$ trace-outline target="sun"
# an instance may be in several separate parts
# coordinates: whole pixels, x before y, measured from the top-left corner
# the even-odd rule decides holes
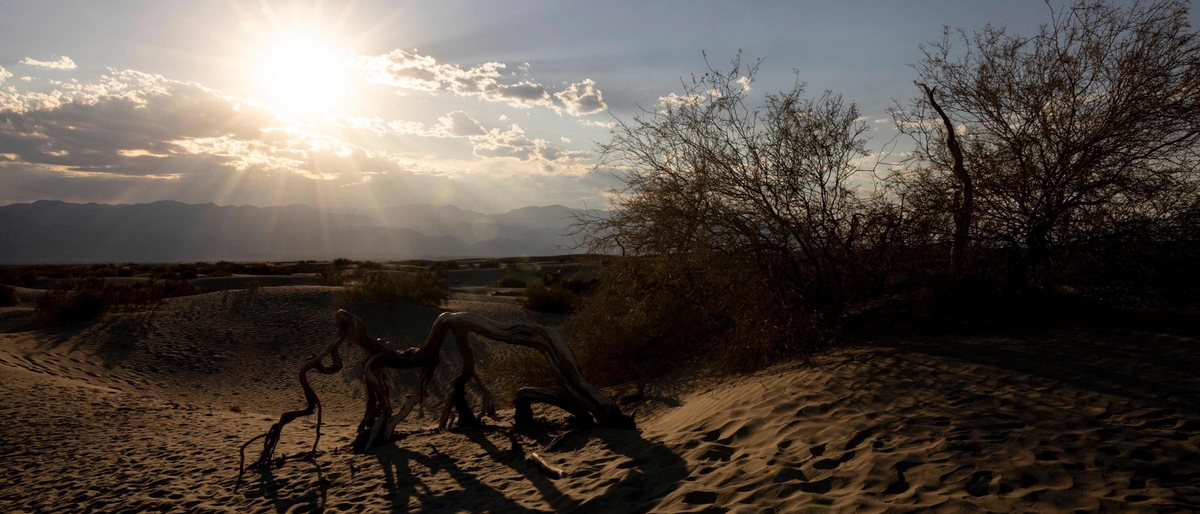
[[[295,32],[278,35],[256,47],[253,69],[257,94],[264,103],[300,116],[330,114],[346,102],[350,93],[347,78],[349,71],[346,67],[346,59],[349,54],[340,48],[334,41],[311,32]]]

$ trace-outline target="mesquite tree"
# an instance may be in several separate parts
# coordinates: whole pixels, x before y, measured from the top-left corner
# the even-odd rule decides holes
[[[1027,287],[1047,292],[1054,284],[1056,250],[1145,221],[1178,217],[1195,202],[1200,134],[1200,37],[1187,25],[1188,3],[1176,0],[1162,0],[1117,6],[1101,1],[1082,1],[1056,13],[1032,36],[1016,35],[990,25],[977,32],[947,29],[941,40],[922,46],[925,58],[914,65],[922,83],[935,92],[942,109],[952,121],[974,186],[972,238],[985,247],[1016,249],[1015,277]],[[901,171],[890,177],[911,208],[927,210],[926,214],[953,213],[960,202],[946,129],[939,115],[926,108],[928,94],[893,112],[899,129],[913,136],[917,148]]]

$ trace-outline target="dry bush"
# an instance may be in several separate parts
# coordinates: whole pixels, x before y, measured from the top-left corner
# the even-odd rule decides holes
[[[357,281],[346,286],[340,297],[341,302],[348,305],[386,304],[399,302],[436,307],[449,299],[448,283],[433,272],[423,271],[385,272],[367,272]]]
[[[868,156],[865,148],[867,127],[855,105],[830,92],[806,99],[804,84],[797,82],[791,90],[766,95],[758,106],[748,103],[757,65],[744,67],[736,59],[729,71],[710,70],[679,95],[674,95],[628,122],[617,122],[610,142],[602,146],[603,164],[620,170],[627,188],[614,192],[614,211],[610,216],[582,217],[579,226],[592,253],[624,256],[605,260],[594,293],[584,299],[567,326],[583,365],[605,381],[624,381],[639,373],[650,376],[662,374],[684,360],[702,360],[729,371],[753,369],[784,355],[803,355],[824,342],[851,305],[866,290],[879,287],[884,267],[874,261],[892,237],[885,205],[852,185]]]
[[[142,306],[156,303],[168,298],[197,294],[200,292],[185,280],[150,280],[132,285],[119,285],[111,284],[102,277],[84,276],[61,279],[58,286],[39,297],[35,305],[35,310],[45,324],[54,325],[84,321],[98,316],[108,309],[124,306]]]
[[[541,283],[530,283],[525,290],[525,295],[521,301],[523,307],[530,310],[552,313],[569,313],[573,311],[578,299],[577,295],[559,284],[548,286]]]
[[[510,275],[502,278],[496,285],[496,287],[505,288],[524,288],[528,286],[527,282],[515,276]]]
[[[318,284],[324,286],[341,286],[345,284],[345,279],[340,270],[336,268],[328,267],[318,270]]]

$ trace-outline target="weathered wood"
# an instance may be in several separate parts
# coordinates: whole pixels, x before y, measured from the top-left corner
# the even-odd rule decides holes
[[[522,388],[514,401],[517,411],[516,422],[521,425],[532,421],[531,403],[545,403],[559,407],[586,423],[594,422],[602,427],[628,429],[635,428],[635,419],[622,413],[619,405],[584,379],[573,352],[559,333],[552,328],[526,323],[505,324],[473,313],[445,313],[437,318],[425,340],[419,347],[397,351],[380,340],[370,338],[363,320],[340,309],[335,316],[338,328],[337,340],[300,368],[299,379],[306,401],[305,409],[285,412],[268,431],[242,445],[244,463],[244,448],[258,438],[264,438],[264,448],[252,467],[269,466],[282,429],[288,422],[318,412],[317,436],[313,446],[314,454],[320,435],[321,404],[306,377],[311,370],[329,375],[343,369],[338,347],[348,339],[367,354],[361,368],[367,394],[364,414],[351,447],[357,454],[393,440],[396,426],[408,416],[417,405],[424,405],[429,385],[440,362],[441,347],[447,336],[452,334],[462,359],[462,369],[455,379],[439,420],[439,429],[450,427],[452,410],[457,414],[458,427],[478,427],[482,416],[496,417],[492,394],[484,385],[475,368],[475,358],[469,339],[471,333],[500,342],[534,348],[544,356],[556,375],[559,389]],[[410,369],[421,368],[416,389],[395,413],[385,373],[389,369]],[[473,381],[481,393],[480,415],[474,414],[466,397],[466,388]],[[327,356],[332,358],[331,366],[322,363]]]

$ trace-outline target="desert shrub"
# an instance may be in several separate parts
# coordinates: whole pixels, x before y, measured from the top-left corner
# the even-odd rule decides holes
[[[482,261],[478,264],[478,269],[496,269],[500,268],[500,263],[491,259],[486,260]]]
[[[353,263],[352,259],[344,258],[335,258],[333,261],[333,265],[338,266],[347,266]]]
[[[496,285],[496,287],[505,288],[524,288],[528,286],[528,283],[521,279],[515,276],[510,275],[502,278]]]
[[[374,272],[365,274],[357,281],[346,286],[340,298],[343,303],[350,305],[387,304],[399,302],[437,307],[449,299],[449,290],[446,281],[429,271],[415,271],[413,272]]]
[[[80,280],[64,279],[56,288],[49,290],[36,300],[35,310],[44,323],[51,325],[72,323],[89,319],[99,316],[103,311],[105,304],[105,296],[108,285],[102,278],[90,278]]]
[[[318,283],[323,286],[342,286],[345,281],[343,276],[340,271],[335,268],[326,267],[318,270]]]
[[[19,302],[19,298],[16,290],[14,287],[7,285],[0,285],[0,307],[5,307],[17,305]]]
[[[875,235],[887,233],[878,200],[853,185],[865,168],[867,126],[856,105],[831,92],[807,99],[802,82],[788,90],[764,96],[761,105],[752,105],[747,86],[755,77],[756,65],[744,68],[737,59],[729,71],[712,70],[694,79],[681,96],[614,128],[610,142],[601,146],[602,163],[623,169],[625,188],[615,193],[611,216],[585,216],[577,223],[591,253],[626,256],[607,259],[594,292],[583,299],[568,324],[581,361],[607,380],[628,380],[636,374],[657,375],[686,360],[698,359],[729,370],[746,370],[769,364],[782,355],[802,356],[822,345],[879,272],[872,260],[885,246]]]
[[[593,294],[582,298],[564,328],[588,377],[596,377],[604,386],[620,383],[642,376],[653,377],[669,372],[682,362],[700,359],[719,371],[735,372],[756,369],[785,357],[803,356],[829,340],[830,331],[815,312],[792,307],[777,286],[757,276],[751,268],[729,261],[727,256],[694,256],[609,259],[602,268]]]
[[[382,270],[384,266],[380,263],[368,260],[367,261],[363,261],[358,264],[358,268],[364,270]]]
[[[525,294],[521,302],[524,308],[541,312],[558,313],[568,313],[573,310],[578,299],[574,293],[560,285],[547,286],[539,283],[531,283],[526,288]]]
[[[439,261],[431,264],[430,269],[432,271],[436,271],[457,270],[461,269],[461,265],[456,261]]]
[[[599,283],[599,279],[589,279],[571,278],[562,282],[562,286],[576,295],[583,295],[588,294],[594,290]]]
[[[200,292],[185,280],[150,280],[130,286],[112,284],[101,277],[85,276],[62,279],[57,287],[48,291],[36,301],[35,310],[44,323],[52,325],[77,322],[97,317],[109,308],[132,305],[144,305],[158,302],[164,299],[195,294]]]

